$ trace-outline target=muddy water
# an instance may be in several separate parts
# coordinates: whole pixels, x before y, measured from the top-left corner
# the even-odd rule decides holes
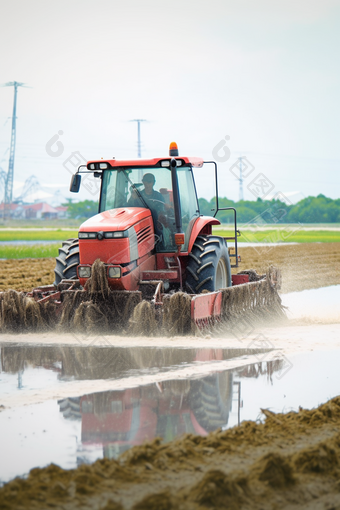
[[[7,345],[1,344],[0,404],[6,403],[5,409],[0,413],[0,453],[0,481],[6,481],[17,475],[23,475],[35,466],[43,466],[52,462],[67,468],[105,456],[115,456],[125,449],[146,439],[160,435],[168,440],[187,431],[202,433],[227,424],[233,390],[232,373],[216,374],[205,379],[212,382],[212,395],[219,399],[217,412],[223,413],[211,422],[205,417],[205,430],[196,420],[191,409],[193,397],[196,405],[200,405],[200,386],[206,384],[200,380],[175,379],[179,371],[190,368],[194,371],[206,363],[210,366],[235,358],[240,360],[246,356],[263,356],[267,351],[263,349],[219,349],[87,347]],[[133,379],[135,387],[119,391],[94,391],[96,383],[99,389],[105,380],[109,386],[122,380],[122,387]],[[154,378],[158,374],[159,383],[143,385],[143,378],[146,374]],[[39,395],[48,396],[46,402],[28,405],[30,401],[40,401]],[[84,394],[84,383],[90,385],[91,392]],[[19,399],[17,407],[9,410],[15,399]],[[54,398],[64,392],[65,398]],[[164,375],[168,380],[162,382]],[[79,386],[74,389],[75,381]]]
[[[9,338],[1,344],[0,389],[0,440],[0,481],[5,482],[16,476],[24,476],[34,467],[44,467],[52,462],[67,469],[105,457],[114,458],[131,447],[158,436],[169,441],[187,432],[204,435],[220,427],[229,428],[245,420],[256,420],[260,415],[261,408],[269,408],[276,412],[285,412],[299,407],[312,408],[340,393],[340,373],[338,369],[339,346],[337,342],[340,304],[340,286],[283,295],[283,303],[289,307],[290,318],[307,320],[308,326],[274,328],[264,332],[270,343],[271,349],[246,349],[247,344],[256,347],[256,341],[234,339],[233,348],[223,348],[231,343],[230,338],[204,339],[187,338],[159,340],[157,347],[148,345],[143,339],[123,339],[135,343],[126,346],[60,345],[65,338],[31,338],[32,346],[24,340],[25,335]],[[123,340],[110,338],[110,344]],[[196,343],[206,342],[201,349]],[[54,346],[39,344],[53,342]],[[299,346],[300,352],[293,351]]]
[[[282,296],[283,304],[288,307],[288,314],[290,318],[303,318],[312,322],[318,321],[319,322],[335,321],[340,322],[340,285],[334,285],[332,286],[289,293]]]
[[[6,408],[0,414],[0,453],[0,481],[5,482],[18,475],[25,475],[33,467],[42,467],[52,462],[67,469],[105,457],[115,458],[124,451],[149,439],[160,436],[167,442],[185,433],[205,435],[219,427],[228,428],[248,419],[257,420],[261,408],[269,408],[275,411],[297,409],[299,405],[310,408],[340,393],[340,375],[336,356],[332,351],[294,355],[267,361],[271,353],[264,351],[232,349],[160,349],[96,348],[89,354],[87,349],[68,347],[31,347],[18,345],[13,347],[1,346],[1,394],[15,396],[19,393],[26,395],[58,386],[68,385],[70,381],[94,381],[104,378],[109,382],[119,378],[125,381],[148,370],[160,376],[158,382],[115,391],[101,391],[57,399],[53,397],[43,403]],[[175,379],[179,367],[200,367],[205,364],[214,367],[207,376]],[[230,370],[219,370],[219,365],[233,359],[235,367]],[[104,357],[111,360],[111,369],[102,370]],[[247,365],[240,363],[245,356],[257,361]],[[170,374],[170,379],[161,380]],[[237,359],[242,366],[237,367]]]

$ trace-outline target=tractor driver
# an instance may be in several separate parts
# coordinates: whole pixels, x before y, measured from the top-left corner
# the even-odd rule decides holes
[[[154,189],[154,187],[156,180],[154,174],[150,173],[146,173],[143,177],[142,182],[145,188],[139,191],[139,192],[146,205],[148,206],[151,212],[153,219],[155,231],[156,234],[161,237],[166,237],[163,235],[164,226],[162,221],[166,206],[163,195]],[[128,201],[128,206],[143,207],[144,205],[143,201],[139,198],[137,193],[132,189],[130,198]]]
[[[151,173],[146,173],[143,177],[142,181],[145,188],[139,191],[139,192],[146,204],[150,209],[155,220],[157,221],[159,213],[164,211],[165,201],[162,194],[153,189],[156,181],[155,176]],[[131,190],[131,196],[128,202],[128,206],[140,207],[144,205],[142,200],[138,197],[137,193],[133,190]]]

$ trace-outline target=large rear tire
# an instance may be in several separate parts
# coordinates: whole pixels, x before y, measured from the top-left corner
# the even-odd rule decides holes
[[[79,264],[79,243],[78,239],[71,238],[63,242],[61,248],[59,248],[59,254],[56,258],[56,266],[54,270],[55,274],[55,278],[54,285],[56,286],[60,283],[62,279],[77,279],[77,267]]]
[[[231,269],[228,249],[225,240],[221,237],[211,235],[209,236],[198,236],[189,255],[189,261],[186,270],[186,285],[188,292],[196,294],[206,291],[212,292],[232,285],[231,278]]]

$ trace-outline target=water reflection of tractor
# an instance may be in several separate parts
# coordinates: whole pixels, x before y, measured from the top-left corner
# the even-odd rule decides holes
[[[169,441],[182,434],[189,433],[204,435],[222,426],[227,425],[232,404],[233,388],[232,372],[223,372],[213,374],[201,379],[193,380],[176,380],[120,391],[111,391],[82,396],[78,405],[82,420],[82,444],[91,443],[102,444],[104,449],[104,455],[108,457],[115,457],[132,446],[140,444],[146,440],[151,440],[156,437],[162,437],[165,441]]]
[[[228,424],[235,386],[238,388],[238,413],[240,406],[240,382],[233,382],[233,373],[229,371],[215,373],[199,379],[175,379],[183,365],[212,362],[240,356],[243,352],[238,349],[226,349],[116,348],[49,346],[26,347],[8,346],[1,348],[1,367],[4,372],[24,375],[27,366],[40,367],[57,372],[61,380],[90,380],[120,378],[131,375],[162,371],[173,372],[174,379],[123,391],[111,391],[63,399],[58,402],[61,412],[66,419],[82,420],[82,443],[103,445],[105,456],[115,456],[129,447],[158,436],[168,441],[184,433],[193,433],[202,435]],[[282,368],[282,359],[250,365],[236,370],[240,377],[255,377],[265,373],[270,374]]]
[[[103,443],[106,455],[112,455],[115,449],[119,452],[145,440],[159,436],[169,440],[184,433],[206,434],[210,431],[227,424],[232,402],[233,384],[231,372],[219,372],[200,379],[172,380],[123,391],[112,391],[58,400],[60,410],[66,419],[82,420],[82,443]],[[24,372],[26,366],[39,366],[58,372],[58,378],[64,381],[71,379],[82,380],[91,380],[123,377],[132,373],[142,374],[153,369],[158,372],[165,368],[169,371],[175,371],[188,364],[218,361],[239,355],[239,350],[209,349],[133,348],[115,348],[50,346],[24,347],[11,346],[1,349],[1,358],[3,369],[7,372]]]
[[[166,442],[185,433],[191,433],[203,435],[228,423],[233,394],[233,377],[231,372],[224,371],[200,379],[170,380],[123,391],[110,391],[86,395],[78,399],[64,399],[58,402],[65,418],[82,419],[82,444],[103,444],[105,456],[115,456],[134,445],[140,444],[145,440],[162,437]],[[221,349],[121,349],[119,355],[115,357],[114,364],[125,368],[147,370],[151,368],[173,367],[176,371],[184,363],[204,363],[226,359],[226,353]],[[77,378],[85,378],[92,374],[96,364],[93,357],[91,371],[89,361],[91,357],[90,349],[78,349],[71,352],[63,366],[62,377],[67,378],[72,374],[77,374]],[[98,361],[98,348],[95,354]],[[110,372],[105,371],[107,378]]]

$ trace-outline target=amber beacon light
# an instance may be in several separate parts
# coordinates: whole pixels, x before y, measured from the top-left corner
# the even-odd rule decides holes
[[[170,145],[169,150],[169,154],[171,157],[175,157],[179,155],[177,143],[175,142],[171,142]]]

